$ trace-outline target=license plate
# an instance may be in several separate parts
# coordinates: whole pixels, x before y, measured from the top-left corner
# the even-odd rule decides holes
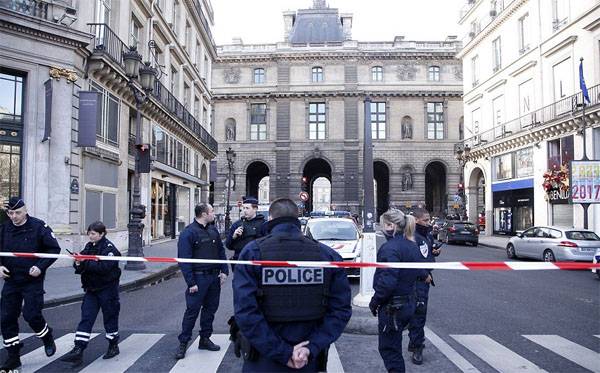
[[[461,234],[469,235],[472,234],[471,232],[467,231],[461,231]]]
[[[594,252],[598,249],[596,248],[591,248],[585,247],[581,247],[581,251],[590,252]]]

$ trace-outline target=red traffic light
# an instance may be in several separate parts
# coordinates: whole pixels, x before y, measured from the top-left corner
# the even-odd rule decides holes
[[[308,182],[308,178],[304,176],[302,178],[302,183],[307,183]]]
[[[464,185],[461,183],[458,184],[458,189],[460,190],[464,189]]]

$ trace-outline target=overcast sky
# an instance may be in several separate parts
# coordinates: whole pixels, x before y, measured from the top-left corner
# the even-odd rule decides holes
[[[458,35],[458,13],[466,0],[328,0],[329,7],[337,8],[343,13],[353,13],[352,39],[361,41],[392,41],[395,35],[404,35],[407,40],[444,40],[447,35]],[[257,43],[273,43],[283,40],[283,24],[282,11],[313,7],[313,0],[212,0],[215,17],[214,35],[217,45],[230,44],[233,37],[241,37],[246,44]]]

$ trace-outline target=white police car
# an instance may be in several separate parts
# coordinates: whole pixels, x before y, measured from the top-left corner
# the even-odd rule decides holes
[[[355,262],[360,262],[360,253],[359,240],[361,236],[357,227],[353,220],[345,218],[338,218],[333,217],[329,218],[313,218],[307,221],[305,231],[305,235],[314,239],[336,250],[342,257],[344,261]],[[360,276],[360,272],[359,268],[347,268],[346,272],[349,277],[356,277]]]
[[[600,263],[600,248],[598,248],[595,253],[593,259],[593,264]],[[600,269],[592,269],[592,272],[595,273],[599,280],[600,278]]]

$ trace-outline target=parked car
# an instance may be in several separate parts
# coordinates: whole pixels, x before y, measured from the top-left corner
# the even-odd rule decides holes
[[[593,262],[595,264],[600,262],[600,248],[598,248],[595,253],[594,255]],[[592,269],[592,272],[595,273],[599,280],[600,278],[600,269]]]
[[[439,231],[444,225],[446,222],[446,220],[442,218],[434,218],[432,221],[432,234],[434,239],[438,239],[438,235]]]
[[[476,225],[470,222],[458,221],[447,221],[438,233],[438,240],[442,241],[447,244],[458,243],[469,243],[474,246],[478,246],[479,235],[479,231]]]
[[[600,238],[592,231],[588,230],[550,226],[539,226],[530,228],[522,232],[517,232],[517,235],[511,238],[508,243],[506,248],[507,256],[511,259],[515,259],[521,257],[527,257],[549,262],[560,261],[593,261],[595,253],[600,247]]]
[[[305,235],[318,241],[336,250],[342,257],[344,261],[356,262],[360,262],[360,249],[358,245],[361,236],[357,227],[353,220],[345,218],[312,218],[307,221],[305,231]],[[346,272],[349,277],[356,277],[360,276],[360,272],[359,268],[347,268]]]

